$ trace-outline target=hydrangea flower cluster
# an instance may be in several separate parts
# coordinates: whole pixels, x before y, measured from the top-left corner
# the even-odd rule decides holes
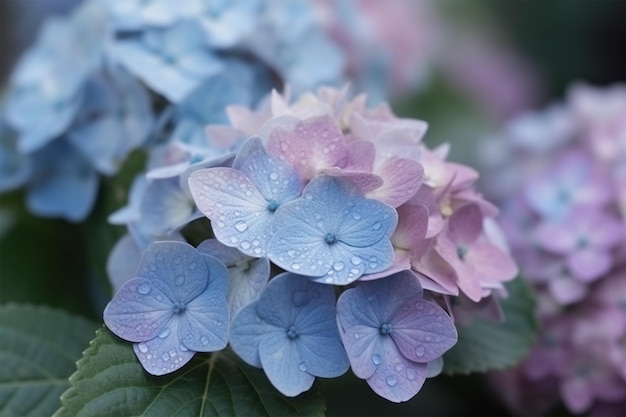
[[[519,400],[531,391],[536,394],[540,385],[544,397],[553,399],[552,404],[560,398],[572,413],[590,413],[594,415],[621,415],[626,407],[626,242],[626,85],[618,85],[600,88],[578,83],[571,87],[564,102],[554,104],[542,111],[523,115],[510,122],[503,134],[489,144],[500,145],[500,154],[492,151],[495,174],[488,186],[503,207],[502,225],[511,245],[513,255],[519,261],[522,275],[534,284],[539,298],[539,316],[542,326],[539,341],[529,357],[511,377],[517,379],[514,396]]]
[[[238,0],[234,1],[186,0],[182,2],[129,0],[85,0],[70,16],[51,18],[45,22],[34,45],[22,56],[12,73],[3,99],[0,126],[0,193],[25,187],[27,208],[38,216],[63,218],[75,222],[84,220],[93,208],[102,178],[114,176],[131,151],[142,148],[156,148],[166,141],[178,160],[197,161],[215,158],[232,149],[233,141],[226,140],[210,155],[202,146],[205,125],[228,123],[223,109],[230,104],[252,106],[273,88],[288,86],[298,93],[323,85],[339,85],[350,79],[358,79],[367,68],[349,65],[346,53],[330,33],[318,6],[306,0]],[[342,16],[358,26],[365,26],[366,14],[358,5],[349,5]],[[392,77],[386,69],[377,74],[381,82],[368,84],[373,93],[387,84],[383,77]],[[382,42],[382,51],[392,45]],[[120,218],[120,222],[129,223],[128,218]]]
[[[321,88],[315,93],[305,93],[296,98],[274,92],[255,109],[232,105],[226,110],[232,125],[208,126],[204,147],[207,157],[197,162],[179,159],[168,149],[152,160],[151,170],[136,182],[129,204],[111,218],[127,217],[129,234],[120,241],[109,258],[110,277],[117,292],[103,314],[106,325],[121,337],[137,344],[135,349],[146,371],[157,375],[178,369],[196,352],[222,350],[226,328],[229,347],[248,364],[263,369],[274,386],[284,395],[295,396],[309,389],[316,377],[338,377],[350,369],[379,395],[393,402],[407,401],[418,393],[427,377],[438,375],[442,368],[442,355],[458,341],[454,320],[467,321],[476,315],[480,305],[505,295],[504,283],[516,277],[517,267],[495,230],[496,208],[478,194],[474,186],[479,174],[467,166],[446,161],[447,146],[429,150],[421,140],[428,126],[423,121],[396,117],[386,103],[368,108],[365,94],[350,98],[347,89]],[[208,279],[198,277],[201,262],[208,264]],[[160,337],[165,328],[178,335],[169,339]],[[228,286],[222,283],[223,270],[228,270]],[[144,236],[145,251],[135,236]],[[155,290],[144,295],[146,284]],[[217,258],[224,268],[212,265]],[[233,144],[223,152],[225,142]]]

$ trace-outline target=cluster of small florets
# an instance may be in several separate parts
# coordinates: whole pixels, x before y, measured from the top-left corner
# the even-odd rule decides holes
[[[88,216],[95,202],[102,178],[116,175],[121,165],[133,150],[151,146],[173,135],[186,151],[203,137],[205,124],[228,122],[223,109],[230,104],[253,105],[272,89],[288,84],[298,93],[322,85],[341,85],[348,79],[357,80],[361,75],[358,68],[349,67],[345,53],[329,34],[315,3],[302,0],[252,0],[219,2],[204,0],[165,1],[117,0],[112,1],[86,0],[69,16],[52,18],[46,21],[35,43],[24,55],[13,70],[2,107],[0,127],[0,192],[25,188],[27,207],[35,215],[81,221]],[[365,16],[358,4],[346,3],[343,15],[364,32]],[[372,92],[387,85],[390,63],[385,61],[378,66],[380,81],[368,85]],[[384,52],[385,43],[378,50]]]
[[[490,185],[503,207],[502,225],[523,276],[535,285],[539,301],[539,316],[542,327],[537,345],[529,357],[516,372],[516,390],[552,395],[555,403],[559,396],[572,413],[592,412],[601,415],[621,415],[626,405],[626,85],[598,88],[579,84],[571,88],[566,100],[542,111],[521,116],[510,123],[505,133],[490,145],[505,147]]]
[[[259,109],[228,107],[232,127],[208,126],[209,135],[193,157],[165,146],[144,178],[136,183],[130,204],[111,218],[127,217],[129,232],[110,254],[109,269],[117,293],[104,312],[105,323],[116,334],[135,343],[135,351],[146,371],[158,375],[174,371],[189,361],[195,352],[219,351],[229,345],[246,363],[263,369],[274,386],[285,395],[295,396],[309,389],[316,377],[337,377],[350,369],[380,395],[394,402],[408,401],[420,390],[426,378],[442,371],[442,355],[456,343],[457,334],[452,315],[466,321],[482,304],[503,295],[503,283],[516,277],[516,265],[492,230],[496,209],[476,192],[473,185],[478,176],[471,168],[446,161],[446,146],[432,151],[421,142],[427,126],[423,121],[397,118],[385,104],[367,108],[364,94],[350,100],[345,89],[320,88],[317,94],[307,93],[293,101],[274,92]],[[185,225],[206,224],[204,239],[195,247],[187,242]]]

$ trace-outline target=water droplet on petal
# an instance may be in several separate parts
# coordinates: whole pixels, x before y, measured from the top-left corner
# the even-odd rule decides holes
[[[298,367],[300,371],[305,372],[307,371],[307,368],[305,363],[304,362],[300,362],[299,366]]]
[[[203,345],[207,345],[209,342],[208,338],[206,336],[202,336],[201,340],[200,340],[202,344]]]
[[[361,258],[357,256],[353,256],[351,259],[351,263],[356,266],[357,265],[361,264],[362,260]]]
[[[397,363],[395,366],[395,368],[397,372],[401,372],[404,367],[405,366],[401,363]]]
[[[379,230],[382,226],[383,225],[379,222],[377,222],[371,227],[375,230]]]
[[[149,284],[145,283],[142,284],[137,287],[137,290],[140,294],[145,295],[149,294],[151,291],[151,287]]]
[[[354,212],[353,214],[352,212],[352,217],[356,220],[362,219],[361,218],[361,214],[356,212]]]
[[[291,268],[295,270],[299,270],[301,267],[301,265],[296,263],[295,263],[291,265]]]
[[[408,367],[406,370],[406,375],[408,380],[412,381],[416,379],[416,371],[412,368]]]
[[[379,354],[373,354],[372,357],[372,361],[375,365],[379,365],[381,362],[381,358]]]
[[[139,343],[138,346],[139,351],[144,354],[148,352],[149,348],[148,347],[145,343]]]
[[[344,269],[344,263],[342,262],[337,262],[337,263],[333,265],[333,269],[337,271],[340,271]]]
[[[197,266],[196,262],[191,262],[188,266],[189,269],[191,270],[195,270]]]
[[[396,385],[397,384],[397,380],[395,376],[391,375],[386,378],[386,382],[388,386],[392,387]]]
[[[250,242],[246,241],[242,241],[240,244],[240,247],[244,250],[246,250],[250,248],[251,246]]]
[[[420,345],[415,348],[415,352],[418,357],[423,357],[425,353],[425,349],[424,346]]]
[[[272,180],[277,180],[278,178],[278,174],[274,172],[273,172],[269,174],[269,178]]]
[[[355,333],[354,335],[355,339],[359,339],[360,337],[360,333]]]
[[[161,355],[161,359],[164,361],[169,361],[170,357],[168,353],[166,352]]]
[[[169,328],[165,328],[164,330],[159,333],[158,337],[162,339],[166,338],[170,334],[170,330]]]
[[[248,227],[247,223],[243,221],[239,221],[234,226],[237,231],[242,232],[246,231]]]

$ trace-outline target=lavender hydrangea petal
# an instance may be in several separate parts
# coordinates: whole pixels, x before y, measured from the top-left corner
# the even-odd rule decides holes
[[[105,308],[103,314],[104,322],[111,331],[123,339],[133,342],[142,342],[152,339],[165,329],[174,314],[171,301],[165,293],[149,279],[143,278],[133,278],[125,283]]]

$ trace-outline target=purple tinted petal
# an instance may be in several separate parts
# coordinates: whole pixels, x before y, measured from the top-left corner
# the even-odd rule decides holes
[[[376,369],[374,373],[367,380],[368,385],[379,395],[393,402],[402,402],[407,401],[416,395],[424,384],[427,373],[427,365],[409,361],[396,349],[394,344],[390,342],[384,344],[385,348],[380,365]]]
[[[571,304],[580,300],[587,294],[587,286],[571,277],[564,275],[565,276],[555,277],[548,282],[548,286],[553,297],[561,304],[566,305]]]
[[[481,233],[483,229],[483,216],[478,204],[467,204],[455,210],[449,220],[449,229],[448,233],[451,239],[455,244],[467,246],[475,241]]]
[[[174,313],[172,302],[159,288],[153,285],[152,280],[141,278],[134,278],[124,284],[105,308],[103,314],[104,321],[108,328],[119,337],[132,342],[140,342],[149,340],[157,336],[170,320]]]
[[[416,204],[404,204],[397,208],[398,218],[398,224],[391,239],[395,247],[409,250],[417,248],[423,242],[425,238],[428,225],[428,210],[425,206]]]
[[[472,265],[475,276],[480,278],[481,283],[498,282],[504,282],[512,279],[518,274],[518,268],[515,262],[511,256],[481,236],[478,240],[473,243],[465,256],[465,262]]]
[[[237,248],[248,255],[256,257],[264,256],[267,245],[271,237],[274,213],[268,209],[268,202],[260,193],[250,178],[242,172],[229,168],[212,168],[195,171],[190,175],[189,182],[190,191],[200,211],[211,220],[214,233],[218,240],[228,246]]]
[[[269,379],[276,388],[284,395],[291,397],[295,396],[310,389],[313,384],[315,377],[307,372],[306,366],[296,347],[296,343],[288,338],[286,332],[281,334],[277,333],[271,334],[261,340],[259,347],[259,354],[263,368]]]
[[[393,329],[390,334],[402,354],[411,361],[423,363],[432,361],[439,357],[457,343],[458,338],[455,326],[450,318],[441,307],[428,301],[414,298],[406,301],[392,320]]]
[[[175,318],[169,322],[167,327],[160,332],[157,336],[150,340],[133,345],[133,349],[141,364],[148,373],[158,376],[167,374],[175,371],[179,369],[191,360],[196,352],[189,350],[181,344],[178,338],[179,330],[179,321]]]
[[[573,276],[584,282],[590,282],[599,278],[610,269],[613,261],[612,256],[607,252],[593,248],[587,248],[580,250],[578,250],[567,257],[566,262],[568,269]]]
[[[559,254],[566,254],[572,251],[576,246],[579,237],[577,231],[569,225],[561,222],[548,222],[540,223],[535,232],[535,236],[538,244],[545,250]]]
[[[382,186],[369,193],[368,197],[377,199],[386,203],[393,207],[397,207],[413,197],[423,182],[424,170],[422,166],[418,162],[409,159],[394,157],[385,162],[379,175],[383,178],[384,182]]]
[[[151,280],[151,284],[164,293],[171,301],[186,304],[195,298],[207,288],[209,273],[204,257],[192,246],[184,242],[168,241],[160,241],[152,244],[144,253],[138,266],[137,275]]]
[[[370,377],[375,371],[378,364],[380,365],[382,349],[380,346],[382,339],[378,328],[365,325],[349,325],[343,326],[341,323],[341,314],[339,317],[339,324],[341,328],[340,334],[348,356],[352,369],[356,376],[364,379]]]

